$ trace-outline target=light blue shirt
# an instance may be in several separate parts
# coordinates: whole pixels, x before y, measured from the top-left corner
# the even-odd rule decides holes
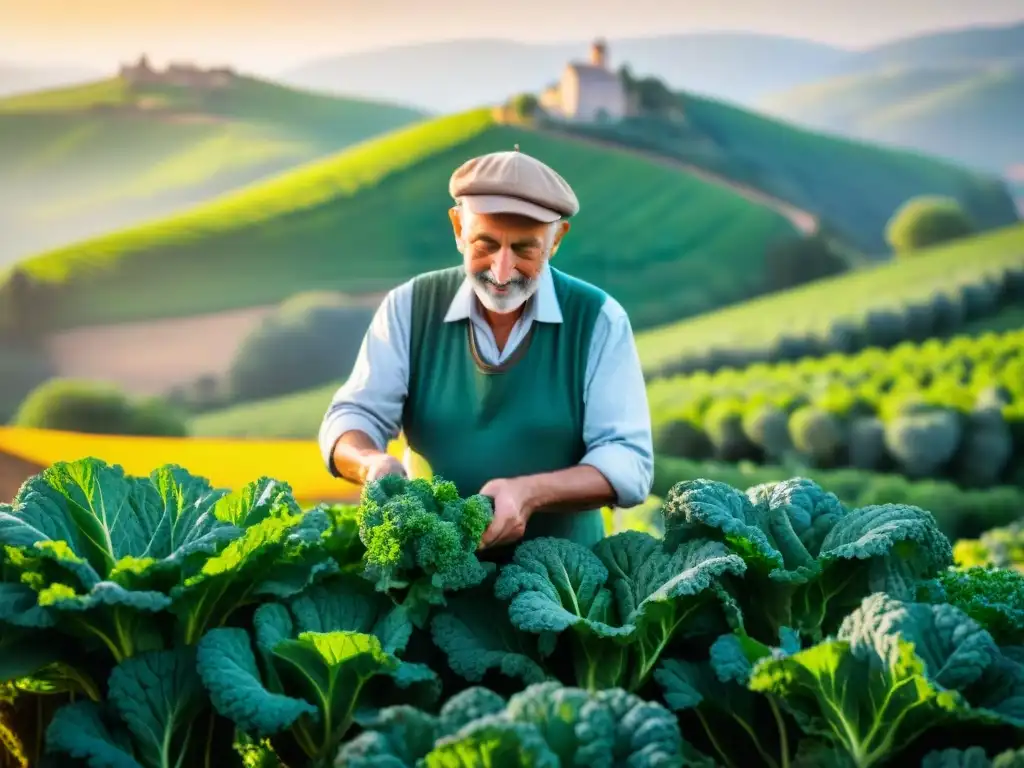
[[[580,464],[591,465],[603,474],[618,495],[616,506],[626,508],[642,503],[650,492],[653,479],[653,455],[650,417],[644,379],[628,315],[618,302],[608,297],[594,325],[585,376],[583,438],[587,451]],[[412,305],[412,280],[390,290],[379,307],[366,334],[349,379],[337,390],[322,423],[318,440],[326,466],[336,476],[332,458],[334,446],[343,433],[354,430],[363,431],[381,451],[400,434],[403,408],[408,391]],[[500,351],[468,279],[461,285],[446,314],[444,322],[471,321],[480,357],[491,366],[503,363],[521,343],[534,322],[562,323],[562,315],[550,271],[544,268],[536,294],[527,303],[504,348]]]

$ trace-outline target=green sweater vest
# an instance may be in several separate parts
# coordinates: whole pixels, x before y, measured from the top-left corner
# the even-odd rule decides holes
[[[561,325],[534,321],[527,336],[505,364],[493,367],[484,363],[476,353],[470,319],[445,323],[444,316],[466,276],[462,266],[423,274],[415,279],[413,288],[409,388],[402,425],[411,448],[428,461],[435,474],[454,482],[463,496],[477,493],[488,480],[562,470],[576,465],[587,452],[582,438],[585,374],[593,327],[605,301],[603,291],[549,267],[563,318]],[[572,513],[537,511],[529,521],[525,538],[558,535],[590,547],[605,535],[600,510]]]

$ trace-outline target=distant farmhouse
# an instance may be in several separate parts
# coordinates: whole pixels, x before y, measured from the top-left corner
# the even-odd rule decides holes
[[[616,121],[635,113],[636,109],[626,83],[620,74],[608,67],[608,47],[604,40],[598,39],[591,44],[589,63],[571,62],[566,65],[559,82],[544,90],[538,98],[539,105],[550,117],[577,122],[593,122]]]
[[[171,63],[162,72],[152,67],[147,57],[144,53],[136,63],[122,65],[118,74],[131,85],[171,85],[199,89],[217,89],[230,86],[237,76],[234,70],[227,67],[204,69],[190,63]]]

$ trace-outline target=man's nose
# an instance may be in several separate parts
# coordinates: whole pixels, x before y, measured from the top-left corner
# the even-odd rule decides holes
[[[504,247],[495,253],[491,269],[496,281],[500,283],[505,283],[510,281],[512,277],[514,268],[514,261],[511,249]]]

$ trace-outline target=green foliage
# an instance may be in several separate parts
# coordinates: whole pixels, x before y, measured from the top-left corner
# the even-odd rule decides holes
[[[897,209],[886,228],[886,239],[891,248],[899,255],[913,254],[917,251],[969,236],[974,232],[975,228],[968,214],[955,199],[939,197],[919,197],[909,200]]]
[[[652,161],[515,126],[496,126],[489,110],[476,110],[419,123],[231,194],[181,215],[32,257],[23,266],[37,278],[67,286],[67,296],[51,319],[56,327],[191,314],[275,303],[293,294],[311,290],[339,290],[351,294],[380,292],[424,271],[458,263],[450,226],[445,215],[449,174],[468,157],[520,145],[522,150],[554,166],[573,184],[582,208],[556,259],[568,273],[606,288],[624,305],[636,327],[650,326],[733,302],[764,289],[764,244],[794,232],[788,220],[732,191]],[[651,302],[652,284],[659,285],[658,300]]]
[[[42,383],[26,397],[13,418],[15,426],[103,434],[182,436],[187,435],[187,425],[182,415],[157,397],[134,401],[112,385],[84,380],[53,378]]]
[[[332,382],[337,383],[347,377],[356,359],[362,339],[373,316],[373,307],[354,303],[344,296],[322,292],[297,295],[282,303],[275,312],[266,317],[240,344],[228,370],[226,385],[232,402],[258,400],[305,390]]]
[[[368,488],[360,506],[298,507],[287,486],[264,477],[230,494],[174,465],[157,468],[149,477],[132,477],[93,458],[54,466],[28,481],[12,504],[0,506],[0,735],[8,764],[47,765],[68,759],[127,768],[210,765],[232,768],[447,768],[451,766],[636,768],[944,765],[964,754],[999,765],[1024,736],[1021,582],[1020,574],[992,569],[950,570],[952,550],[929,511],[887,501],[854,509],[803,477],[742,490],[707,480],[679,483],[666,496],[663,536],[631,530],[607,537],[590,549],[563,539],[539,538],[520,543],[493,581],[433,584],[443,599],[425,606],[430,622],[419,627],[394,579],[437,569],[438,560],[475,559],[475,546],[442,549],[443,529],[458,517],[476,542],[489,517],[441,481],[383,480]]]
[[[1013,201],[998,175],[986,176],[925,155],[815,132],[717,100],[686,93],[673,95],[684,118],[680,122],[639,117],[610,126],[564,126],[565,131],[599,137],[680,160],[762,191],[822,218],[841,238],[867,253],[881,253],[885,250],[884,230],[894,210],[908,199],[929,193],[957,198],[981,230],[1003,227],[1019,221]]]
[[[898,322],[910,338],[923,338],[919,316],[931,319],[924,336],[949,335],[963,328],[971,306],[977,332],[988,328],[981,318],[995,318],[1001,310],[1024,305],[1024,224],[925,251],[912,259],[902,259],[883,265],[863,268],[708,313],[697,318],[638,333],[636,341],[645,373],[650,377],[730,366],[740,367],[754,363],[823,356],[835,352],[851,353],[867,347],[868,316],[872,313],[887,312],[909,317]],[[977,300],[983,293],[989,301]]]
[[[847,469],[837,470],[821,470],[802,467],[796,470],[790,465],[757,465],[750,463],[695,462],[683,459],[656,457],[653,493],[662,497],[677,483],[700,478],[715,480],[737,487],[746,487],[786,480],[797,471],[837,496],[846,505],[852,508],[891,502],[926,508],[933,513],[944,533],[951,538],[976,537],[988,528],[1010,524],[1019,519],[1024,508],[1024,490],[1011,486],[1000,486],[987,489],[966,490],[946,481],[912,481],[899,475]]]
[[[1024,331],[903,344],[887,350],[872,348],[853,355],[832,355],[822,358],[666,378],[651,383],[647,391],[661,455],[700,460],[707,458],[699,439],[704,434],[718,447],[727,415],[733,425],[740,418],[754,452],[717,455],[722,461],[749,458],[770,462],[798,461],[818,469],[845,466],[867,470],[895,469],[912,478],[943,477],[969,487],[985,487],[1009,481],[1024,458],[1024,443],[1019,440],[1024,422]],[[688,437],[686,441],[676,438],[684,428]]]
[[[491,564],[479,562],[476,555],[481,539],[493,516],[493,501],[488,497],[477,495],[461,500],[454,484],[435,477],[434,481],[387,476],[362,487],[359,512],[359,536],[366,549],[367,575],[381,592],[404,595],[404,601],[417,624],[422,624],[430,605],[444,605],[444,593],[478,585],[486,578]]]
[[[521,93],[513,97],[510,102],[511,107],[517,117],[524,120],[528,120],[533,118],[537,110],[539,104],[536,96],[529,93]]]
[[[846,271],[848,267],[846,260],[838,253],[828,239],[820,235],[807,237],[793,238],[781,241],[771,246],[766,253],[766,275],[768,292],[780,291],[820,279],[837,275]]]
[[[6,423],[16,413],[18,408],[29,394],[38,386],[52,377],[54,373],[52,364],[45,353],[38,345],[22,342],[10,341],[0,338],[0,424]]]

